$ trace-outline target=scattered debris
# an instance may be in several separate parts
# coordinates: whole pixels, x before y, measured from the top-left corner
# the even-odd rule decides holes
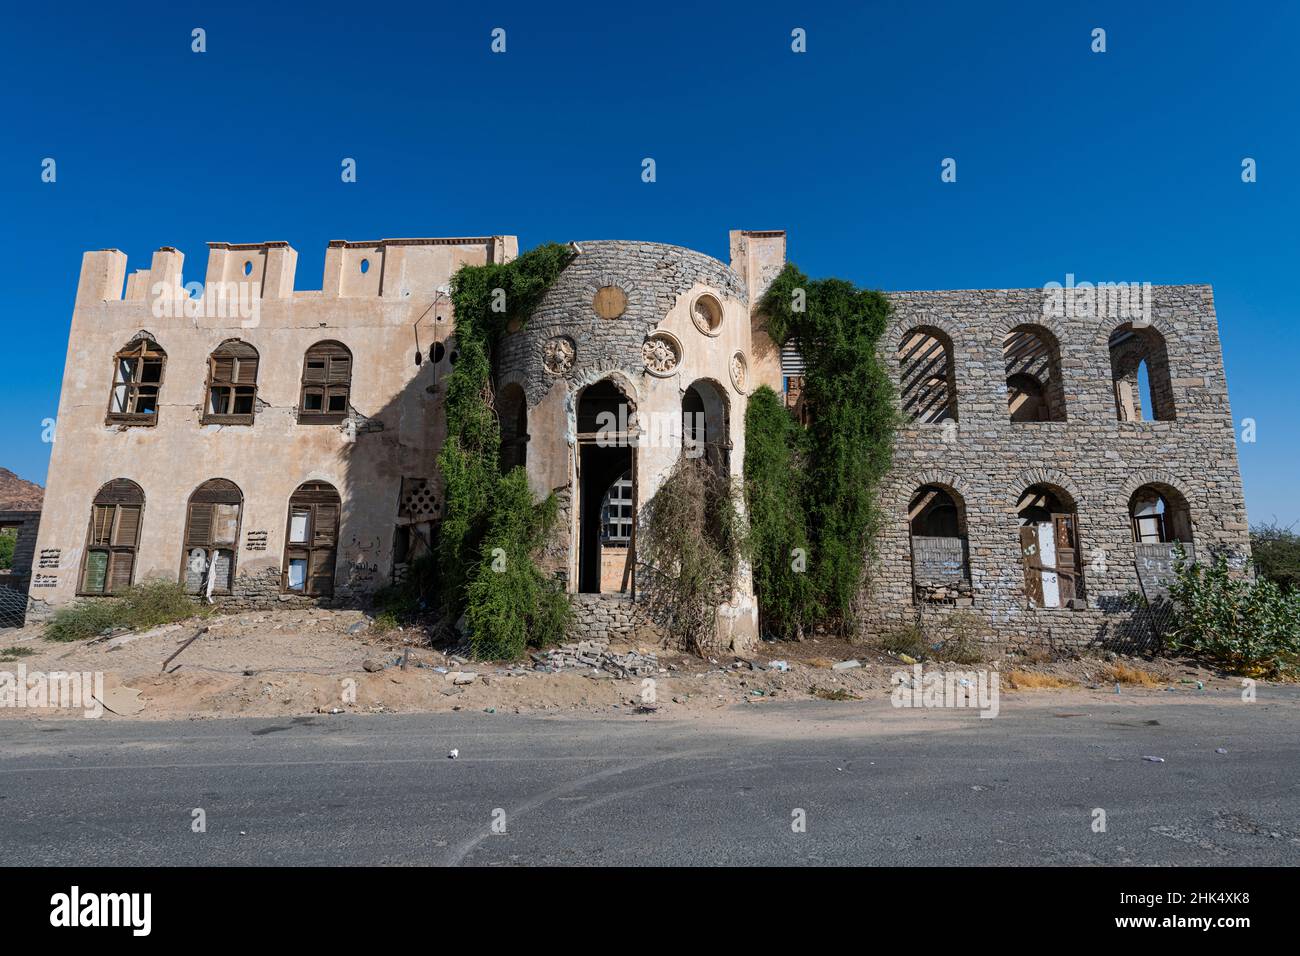
[[[785,660],[776,660],[769,663],[769,668],[780,672],[788,672],[790,668],[788,662]]]
[[[531,655],[538,666],[534,669],[560,671],[564,668],[589,668],[606,671],[621,678],[653,676],[659,672],[659,662],[656,654],[630,650],[625,654],[617,654],[609,650],[608,639],[592,639],[561,645],[557,648]]]
[[[860,661],[855,659],[839,662],[832,665],[832,670],[842,671],[857,668],[862,666]]]
[[[1227,754],[1228,752],[1225,748],[1219,747],[1221,748],[1216,748],[1216,754]]]
[[[1156,763],[1162,763],[1166,762],[1165,758],[1156,756],[1144,756],[1141,758],[1145,761]]]
[[[368,658],[362,662],[363,669],[367,672],[373,673],[381,671],[387,666],[384,661],[373,658]]]
[[[448,759],[454,759],[458,758],[459,754],[459,750],[456,748],[452,748],[448,753]]]

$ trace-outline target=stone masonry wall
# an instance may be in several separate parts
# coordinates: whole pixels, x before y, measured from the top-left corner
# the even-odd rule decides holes
[[[880,346],[897,387],[899,380],[898,346],[907,330],[924,325],[942,330],[953,342],[958,418],[956,426],[909,424],[897,434],[894,467],[881,488],[887,520],[879,539],[880,557],[862,607],[868,630],[877,631],[914,618],[908,504],[919,485],[942,485],[965,508],[975,613],[991,622],[1000,640],[1074,643],[1111,639],[1131,627],[1130,615],[1120,607],[1123,597],[1139,590],[1128,508],[1131,494],[1146,482],[1172,487],[1187,499],[1197,555],[1223,550],[1239,562],[1249,556],[1248,528],[1211,287],[1154,286],[1151,320],[1166,344],[1175,421],[1117,421],[1108,339],[1124,320],[1111,317],[1044,317],[1043,290],[981,290],[889,293],[895,316]],[[1058,488],[1076,506],[1087,609],[1038,609],[1026,601],[1016,510],[1019,494],[1036,482]],[[1008,416],[1002,345],[1005,335],[1021,323],[1045,326],[1059,343],[1067,421],[1012,423]],[[927,605],[926,619],[938,619],[958,609]]]

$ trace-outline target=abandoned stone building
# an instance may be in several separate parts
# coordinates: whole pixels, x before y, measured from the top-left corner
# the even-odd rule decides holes
[[[514,236],[329,243],[321,291],[295,290],[296,252],[284,243],[210,244],[205,283],[185,286],[180,252],[165,247],[131,276],[118,250],[86,252],[76,298],[31,597],[40,612],[76,598],[119,593],[133,582],[166,577],[219,604],[243,607],[362,602],[428,548],[442,510],[435,459],[445,433],[441,398],[457,353],[448,283],[460,265],[508,261],[518,253]],[[889,517],[863,615],[869,626],[969,609],[1011,636],[1090,641],[1123,624],[1125,595],[1160,584],[1176,541],[1190,550],[1248,554],[1247,528],[1211,290],[1205,286],[1160,286],[1141,320],[1115,322],[1098,313],[1054,315],[1044,289],[890,293],[894,324],[880,345],[898,388],[904,425],[883,494]],[[786,262],[785,232],[733,231],[729,263],[674,245],[618,241],[584,242],[526,323],[506,334],[495,389],[505,464],[523,464],[538,498],[556,492],[563,517],[546,566],[573,596],[579,632],[631,632],[643,622],[636,600],[636,516],[682,454],[703,454],[722,476],[742,478],[745,400],[756,386],[768,384],[803,414],[798,343],[775,348],[754,305]],[[740,650],[753,646],[759,618],[745,570],[717,616],[719,640]]]

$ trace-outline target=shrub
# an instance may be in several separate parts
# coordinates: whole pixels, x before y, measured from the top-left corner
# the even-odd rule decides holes
[[[541,504],[534,503],[524,468],[516,468],[499,481],[482,546],[482,556],[469,583],[466,622],[475,656],[481,659],[515,659],[521,657],[529,646],[539,647],[560,640],[567,627],[572,608],[556,582],[547,578],[532,557],[542,546],[557,517],[558,507],[554,494]]]
[[[785,628],[797,635],[816,625],[846,633],[854,626],[854,607],[864,585],[880,518],[877,489],[890,464],[897,417],[893,386],[877,349],[891,310],[885,296],[838,279],[811,280],[788,263],[763,296],[761,307],[774,343],[797,342],[805,362],[804,400],[809,411],[808,428],[789,428],[773,413],[771,397],[758,391],[754,417],[747,416],[747,443],[758,442],[758,454],[746,457],[746,491],[751,503],[759,504],[763,550],[755,553],[756,590],[761,609],[770,603]],[[784,502],[794,531],[809,538],[805,565],[800,566],[771,544],[783,537],[778,527],[771,527],[773,501]],[[776,445],[787,444],[784,474]]]
[[[120,627],[135,630],[142,630],[206,613],[206,609],[195,603],[179,584],[166,581],[152,581],[131,587],[120,597],[82,600],[56,611],[42,633],[46,639],[56,641],[75,641],[97,636],[105,630]]]
[[[992,632],[990,627],[984,619],[969,611],[958,611],[949,615],[945,621],[947,636],[944,640],[939,652],[943,659],[957,664],[970,665],[980,663],[986,659],[985,645]]]
[[[1234,670],[1266,676],[1279,676],[1295,673],[1300,662],[1300,592],[1285,592],[1268,577],[1255,581],[1231,574],[1226,555],[1219,554],[1208,567],[1200,564],[1186,565],[1180,555],[1175,564],[1177,575],[1170,589],[1176,616],[1175,625],[1168,634],[1168,643],[1173,649],[1204,658]]]
[[[637,539],[638,561],[646,567],[646,597],[650,612],[669,637],[691,652],[702,654],[711,648],[716,608],[731,597],[743,543],[741,521],[729,483],[703,458],[681,457],[646,506]]]
[[[879,640],[880,648],[888,653],[897,655],[904,654],[919,659],[925,655],[929,648],[925,632],[918,622],[911,622],[883,633]]]

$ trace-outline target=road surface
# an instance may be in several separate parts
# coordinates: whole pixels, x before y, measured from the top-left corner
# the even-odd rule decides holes
[[[1248,705],[1230,693],[1019,695],[993,720],[969,712],[894,710],[886,701],[767,703],[681,720],[616,712],[606,718],[470,713],[159,722],[0,720],[0,845],[4,865],[240,865],[829,864],[1300,865],[1300,693],[1269,689]]]

